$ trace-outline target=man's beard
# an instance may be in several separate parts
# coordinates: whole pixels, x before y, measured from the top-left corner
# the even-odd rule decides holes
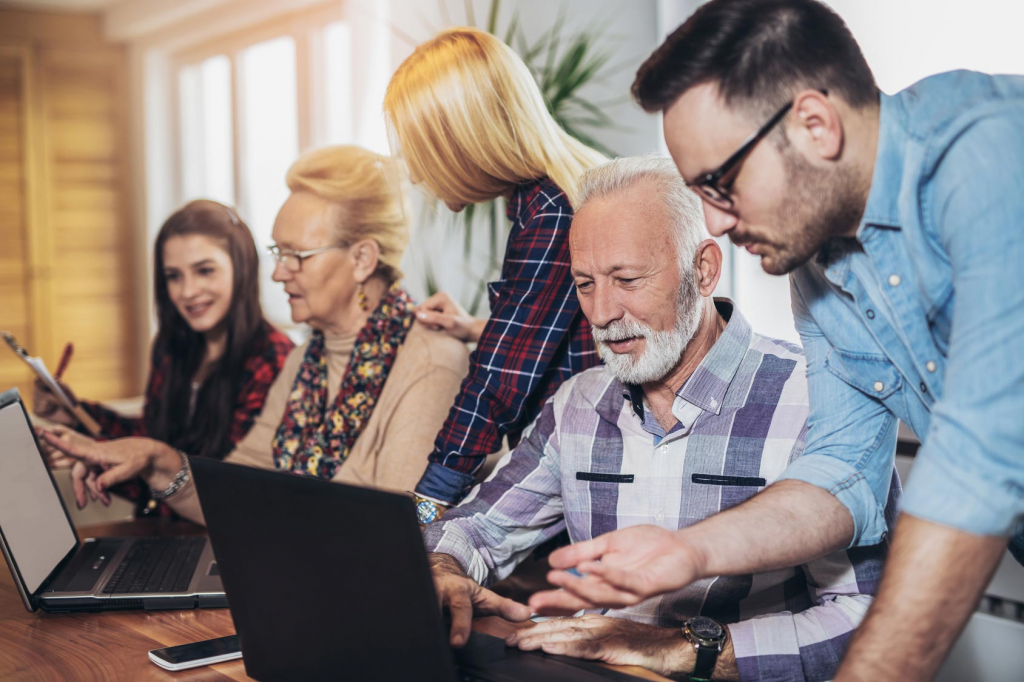
[[[675,327],[669,331],[657,331],[635,320],[625,319],[617,320],[602,328],[593,327],[592,331],[598,351],[607,368],[617,379],[627,384],[639,385],[660,380],[667,376],[679,363],[686,347],[696,333],[701,321],[704,309],[703,300],[693,273],[684,277],[677,301],[677,314]],[[645,338],[644,348],[638,356],[615,353],[606,343],[637,337]]]
[[[787,145],[782,151],[787,174],[787,192],[779,206],[773,222],[782,238],[778,243],[768,243],[768,252],[762,255],[762,267],[767,274],[778,275],[787,274],[811,259],[832,239],[848,234],[859,222],[864,210],[865,200],[848,168],[841,166],[829,172],[814,168]]]

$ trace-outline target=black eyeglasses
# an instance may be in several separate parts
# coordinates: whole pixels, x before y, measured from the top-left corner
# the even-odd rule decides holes
[[[741,164],[759,142],[770,133],[773,128],[777,125],[793,106],[793,100],[790,100],[756,131],[721,165],[717,169],[692,182],[691,187],[699,192],[708,202],[717,207],[728,210],[733,207],[733,199],[720,183],[722,179]],[[827,95],[827,90],[819,90],[823,95]]]

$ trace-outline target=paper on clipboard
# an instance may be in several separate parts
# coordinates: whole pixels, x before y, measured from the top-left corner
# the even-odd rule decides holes
[[[13,335],[8,332],[3,332],[3,338],[15,354],[32,369],[35,374],[60,401],[68,411],[75,415],[93,435],[99,435],[98,425],[70,398],[50,372],[41,358],[30,356],[25,349],[20,346]]]

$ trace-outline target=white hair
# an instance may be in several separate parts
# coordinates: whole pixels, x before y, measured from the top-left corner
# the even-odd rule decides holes
[[[695,271],[698,246],[708,237],[701,200],[686,185],[671,159],[652,155],[618,158],[588,170],[580,177],[579,188],[581,196],[577,212],[590,200],[607,197],[629,189],[643,182],[657,182],[661,191],[657,193],[672,224],[681,283],[677,298],[676,323],[673,329],[659,332],[636,320],[625,318],[613,321],[604,327],[592,326],[592,332],[597,348],[609,371],[623,382],[638,385],[659,380],[672,371],[699,327],[703,312],[702,299]],[[615,353],[607,344],[630,338],[645,338],[644,351],[639,355]]]
[[[701,200],[686,184],[672,160],[662,156],[651,154],[617,158],[585,171],[579,179],[579,197],[577,213],[591,200],[602,198],[627,190],[645,181],[656,181],[663,191],[658,193],[673,225],[681,276],[688,276],[693,269],[698,247],[704,240],[709,238]]]

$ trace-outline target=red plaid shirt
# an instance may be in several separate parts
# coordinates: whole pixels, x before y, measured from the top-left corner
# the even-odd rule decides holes
[[[506,433],[514,445],[521,430],[535,419],[543,405],[566,379],[600,363],[587,321],[580,310],[571,273],[568,234],[574,211],[564,193],[548,179],[518,185],[507,206],[507,216],[512,223],[499,282],[487,284],[491,313],[476,350],[471,356],[469,373],[437,439],[426,473],[416,488],[419,493],[442,501],[457,502],[472,486],[472,475],[479,470],[488,455],[498,450]]]
[[[233,413],[230,434],[231,443],[236,444],[247,434],[263,407],[267,393],[295,345],[287,335],[265,322],[262,342],[257,342],[243,367],[243,374]],[[146,436],[145,418],[127,417],[98,403],[82,401],[82,406],[100,425],[104,439]],[[160,397],[163,384],[170,370],[171,360],[167,355],[153,358],[145,395],[144,413],[147,417],[167,408],[187,410],[188,406],[164,406]],[[153,513],[147,506],[149,500],[148,487],[137,479],[118,486],[115,490],[118,494],[136,502],[140,513]],[[161,515],[170,515],[170,508],[160,504]]]

